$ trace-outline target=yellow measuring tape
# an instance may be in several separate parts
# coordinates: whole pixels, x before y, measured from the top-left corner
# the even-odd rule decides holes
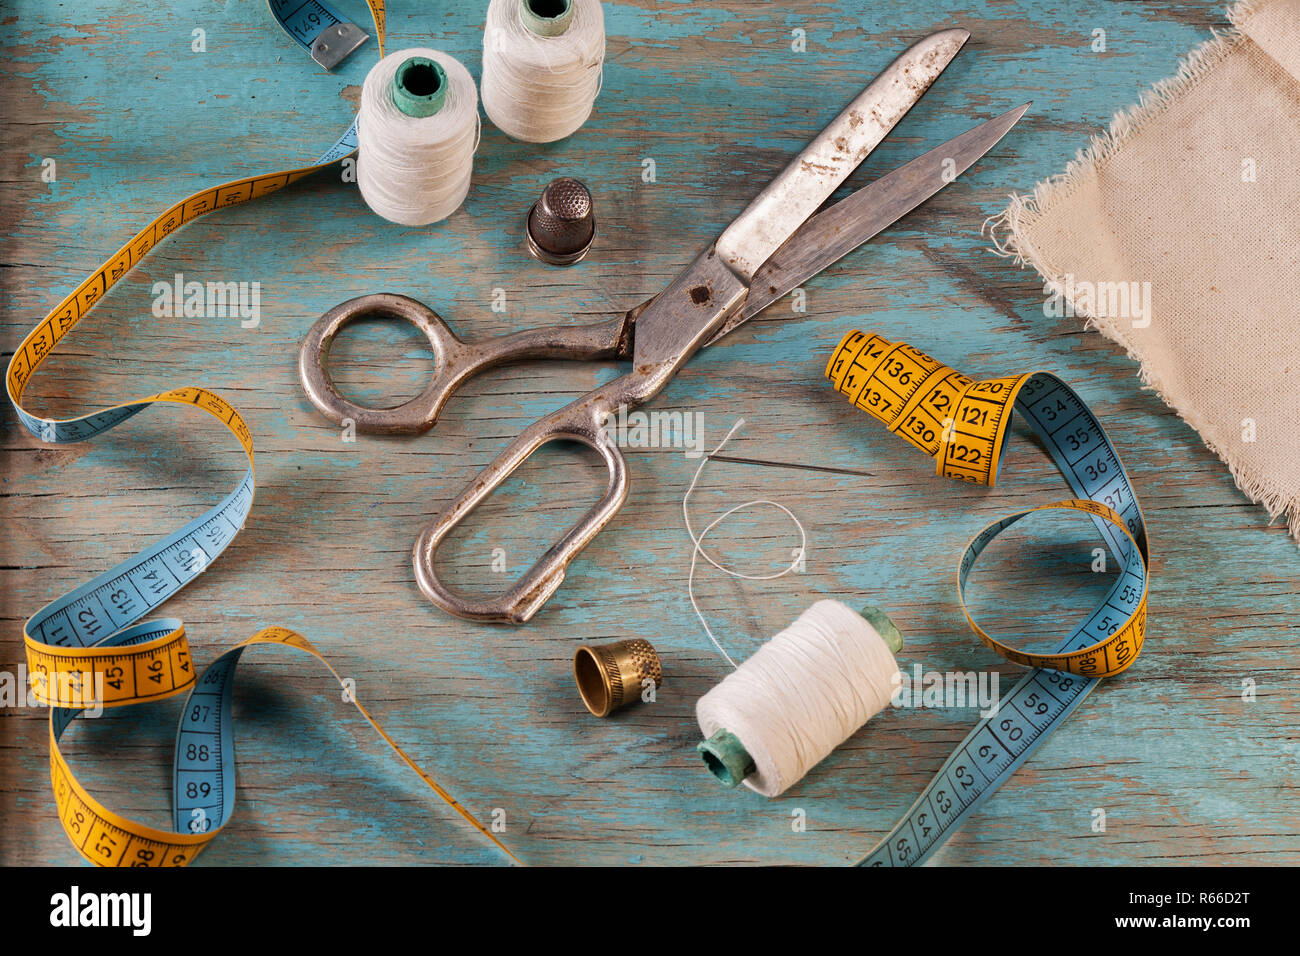
[[[949,478],[993,487],[996,482],[1014,408],[1018,409],[1044,440],[1067,479],[1083,497],[1030,509],[989,527],[972,542],[959,572],[958,593],[968,623],[986,646],[1017,664],[1093,677],[1113,676],[1130,666],[1142,648],[1146,622],[1146,572],[1142,557],[1140,581],[1123,582],[1115,607],[1099,618],[1099,639],[1087,647],[1054,653],[1024,653],[992,637],[972,618],[965,601],[965,584],[975,558],[999,532],[1028,514],[1043,510],[1074,510],[1090,514],[1100,529],[1117,529],[1133,548],[1116,548],[1138,560],[1146,549],[1141,512],[1118,455],[1093,415],[1069,387],[1048,372],[1036,372],[976,382],[907,343],[891,343],[877,335],[855,331],[843,337],[827,364],[826,374],[837,390],[900,436],[935,459],[938,473]],[[1113,533],[1102,532],[1114,545]]]
[[[23,627],[33,695],[50,707],[51,774],[59,817],[70,839],[86,860],[106,866],[186,865],[227,824],[233,809],[235,784],[231,700],[236,666],[244,650],[261,644],[288,647],[321,660],[368,722],[433,791],[517,863],[501,841],[418,766],[371,717],[316,648],[302,636],[285,628],[268,627],[225,652],[197,676],[183,625],[175,619],[140,620],[205,570],[242,528],[254,495],[254,451],[250,431],[236,409],[212,391],[193,387],[173,389],[70,419],[48,419],[33,414],[20,403],[27,384],[54,348],[127,272],[181,226],[212,211],[266,196],[353,153],[355,125],[318,160],[307,166],[241,179],[195,193],[160,214],[74,289],[19,344],[6,372],[8,396],[23,425],[46,442],[80,442],[108,430],[156,403],[196,408],[219,419],[237,439],[249,460],[245,478],[223,501],[181,529],[39,610]],[[187,693],[175,747],[173,806],[175,833],[126,819],[100,804],[78,783],[58,744],[70,722],[87,708],[128,706]],[[295,37],[321,22],[318,5],[271,0],[271,10],[281,25]],[[385,20],[384,0],[368,0],[382,57]]]
[[[1014,513],[985,528],[969,544],[958,568],[958,593],[967,621],[983,643],[1003,657],[1031,668],[954,750],[904,816],[858,864],[864,866],[915,866],[928,860],[956,828],[1006,781],[1104,678],[1129,668],[1143,647],[1147,617],[1148,553],[1144,518],[1125,469],[1099,421],[1074,391],[1052,373],[1036,372],[976,382],[908,344],[890,342],[878,335],[856,331],[846,334],[830,357],[825,373],[835,387],[897,434],[935,458],[940,475],[991,487],[996,481],[1014,410],[1037,434],[1077,497]],[[995,639],[974,621],[964,601],[966,581],[979,555],[1000,532],[1029,515],[1051,509],[1087,513],[1121,566],[1104,599],[1072,629],[1052,653],[1026,653]]]

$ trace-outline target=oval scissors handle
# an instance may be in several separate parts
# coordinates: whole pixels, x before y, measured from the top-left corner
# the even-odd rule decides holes
[[[521,624],[527,622],[563,582],[568,563],[583,550],[616,514],[627,497],[629,484],[626,462],[613,437],[606,430],[606,422],[618,406],[621,394],[619,384],[634,376],[630,374],[536,421],[521,433],[478,477],[427,526],[414,545],[413,560],[417,582],[425,595],[441,609],[465,619]],[[600,454],[608,470],[608,484],[602,497],[557,544],[550,548],[507,592],[492,598],[470,599],[454,593],[440,581],[434,568],[435,553],[451,531],[494,491],[537,449],[555,440],[572,440],[585,444]]]
[[[527,359],[542,358],[589,360],[626,357],[630,353],[629,316],[621,316],[605,322],[578,326],[548,326],[500,336],[478,343],[467,343],[458,338],[435,311],[410,297],[388,293],[376,293],[348,300],[329,310],[311,327],[300,348],[299,371],[301,384],[311,402],[324,416],[338,425],[349,418],[360,433],[413,434],[431,429],[448,399],[464,381],[489,368]],[[363,318],[393,318],[407,321],[425,334],[435,355],[435,372],[430,384],[416,397],[393,408],[371,408],[348,400],[336,390],[328,371],[329,352],[335,336],[345,325]]]
[[[628,496],[627,465],[608,427],[611,417],[644,404],[662,391],[674,376],[732,311],[742,306],[749,289],[709,248],[689,266],[656,298],[629,313],[624,321],[635,324],[637,342],[632,370],[535,422],[521,433],[422,533],[415,546],[413,558],[417,583],[434,604],[453,614],[473,620],[526,623],[563,582],[567,566],[611,520]],[[466,599],[441,583],[434,568],[435,552],[451,531],[494,491],[539,447],[558,439],[576,440],[594,449],[605,460],[609,481],[603,497],[503,595],[487,599]]]

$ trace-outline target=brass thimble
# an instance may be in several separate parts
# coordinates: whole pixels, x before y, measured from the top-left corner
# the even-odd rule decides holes
[[[662,667],[656,651],[650,643],[642,639],[629,639],[602,645],[578,647],[574,657],[574,673],[580,694],[588,710],[597,717],[606,717],[615,710],[641,699],[645,680],[650,679],[656,688],[662,685]]]

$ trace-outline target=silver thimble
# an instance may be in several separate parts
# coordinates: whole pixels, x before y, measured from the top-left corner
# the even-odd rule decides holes
[[[558,178],[547,185],[527,216],[525,233],[528,252],[540,261],[554,265],[571,265],[581,260],[590,248],[595,235],[595,221],[591,194],[583,182],[570,178]]]

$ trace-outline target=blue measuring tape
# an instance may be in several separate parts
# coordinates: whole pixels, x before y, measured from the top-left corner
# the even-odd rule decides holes
[[[286,33],[308,52],[317,63],[329,70],[333,69],[369,38],[357,25],[349,21],[320,0],[267,0],[272,14]],[[383,37],[383,4],[372,4],[371,8],[376,20],[376,28]]]
[[[267,195],[352,153],[356,147],[356,123],[310,166],[246,178],[204,190],[175,204],[138,233],[64,299],[18,345],[6,371],[6,388],[19,419],[31,434],[51,444],[85,441],[118,425],[154,404],[170,404],[203,411],[217,418],[236,437],[248,458],[248,470],[236,488],[214,507],[149,548],[48,604],[26,622],[24,636],[34,696],[50,707],[51,776],[59,816],[70,839],[85,858],[100,865],[150,866],[187,864],[230,819],[236,797],[231,699],[236,668],[244,651],[257,644],[289,647],[318,658],[339,682],[347,698],[410,768],[460,815],[513,859],[513,855],[490,831],[424,772],[377,724],[318,650],[301,635],[283,628],[266,628],[217,658],[197,680],[183,624],[176,619],[141,620],[201,574],[222,553],[242,528],[254,498],[255,476],[252,435],[236,409],[213,391],[191,387],[174,389],[67,420],[47,419],[27,411],[20,400],[33,374],[58,343],[130,269],[181,226],[212,211]],[[58,746],[73,720],[89,708],[130,705],[186,693],[174,756],[173,799],[175,832],[160,830],[120,816],[99,803],[80,785]],[[281,27],[315,55],[325,40],[337,56],[337,27],[345,22],[320,2],[297,4],[272,0],[270,7]],[[368,0],[382,56],[385,9],[382,0]]]
[[[986,645],[1008,659],[1032,668],[1002,699],[995,714],[981,720],[947,760],[901,820],[857,865],[866,866],[907,866],[925,863],[960,824],[1010,777],[1095,688],[1101,678],[1120,673],[1132,664],[1145,641],[1148,552],[1143,514],[1120,458],[1097,418],[1072,389],[1054,375],[1043,371],[977,383],[908,345],[861,332],[847,334],[828,361],[827,372],[835,387],[902,437],[936,457],[939,472],[954,479],[993,486],[997,478],[1014,408],[1038,436],[1077,497],[1018,512],[986,527],[970,542],[958,568],[958,593],[969,624]],[[980,554],[1001,532],[1029,515],[1046,510],[1080,511],[1088,514],[1121,569],[1102,601],[1051,654],[1026,653],[993,638],[970,616],[964,596],[967,580]]]
[[[309,52],[318,63],[331,70],[366,40],[369,36],[319,0],[267,0],[270,11],[283,30]],[[329,165],[354,153],[358,147],[357,121],[355,117],[349,127],[339,139],[312,164],[313,168]],[[385,0],[367,0],[375,25],[382,58],[386,17]]]

